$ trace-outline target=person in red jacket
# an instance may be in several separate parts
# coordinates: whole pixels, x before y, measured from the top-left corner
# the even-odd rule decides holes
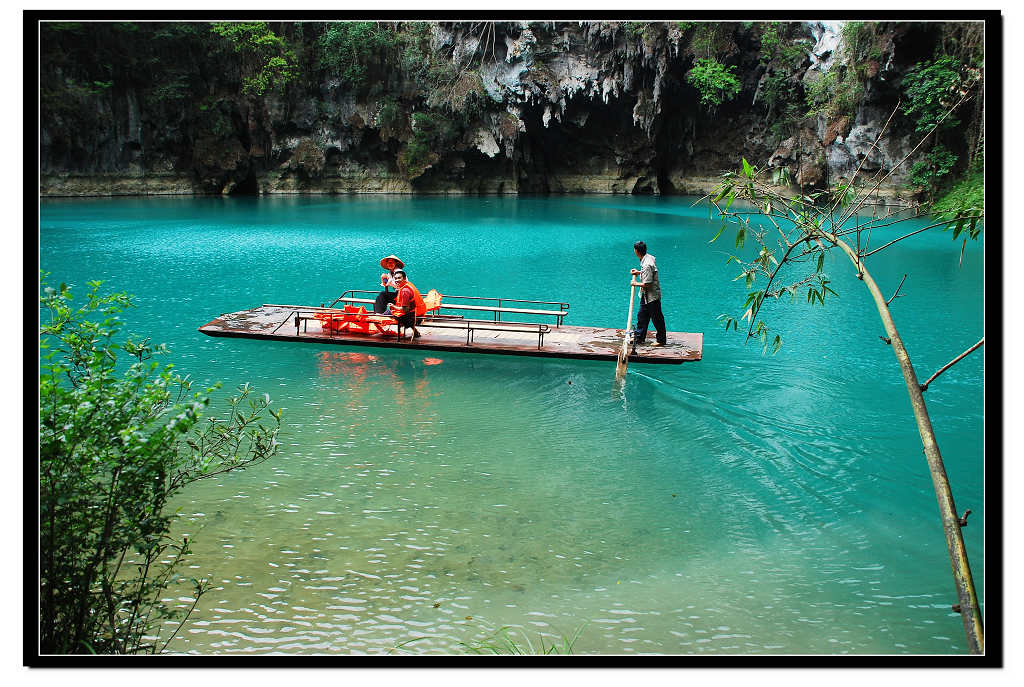
[[[409,281],[403,269],[394,269],[393,276],[397,290],[397,295],[394,303],[388,305],[388,312],[395,317],[399,326],[411,329],[413,333],[410,339],[417,338],[420,334],[414,325],[426,313],[426,306],[421,295],[416,287]]]
[[[389,270],[381,275],[381,285],[383,288],[376,297],[373,312],[378,313],[385,313],[389,304],[394,303],[397,293],[397,286],[394,281],[393,275],[395,269],[404,269],[404,264],[396,255],[390,255],[380,260],[381,268]],[[396,287],[396,292],[389,291],[389,287]]]

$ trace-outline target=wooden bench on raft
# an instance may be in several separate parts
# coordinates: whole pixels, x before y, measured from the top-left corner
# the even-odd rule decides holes
[[[556,327],[561,326],[569,310],[569,303],[500,298],[455,296],[443,295],[444,303],[440,304],[439,310],[450,311],[487,312],[493,314],[493,321],[500,322],[503,314],[554,317]],[[348,290],[332,303],[331,307],[339,303],[362,305],[374,303],[377,292],[362,290]],[[520,304],[511,307],[505,304]]]

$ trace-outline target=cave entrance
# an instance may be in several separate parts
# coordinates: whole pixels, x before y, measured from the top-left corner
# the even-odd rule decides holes
[[[258,195],[259,189],[256,177],[253,175],[248,175],[245,179],[234,186],[231,190],[228,195],[233,196]]]

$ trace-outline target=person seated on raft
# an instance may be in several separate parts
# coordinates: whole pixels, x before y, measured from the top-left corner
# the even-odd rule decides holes
[[[381,267],[389,271],[381,274],[381,284],[384,288],[376,297],[373,310],[374,313],[386,313],[388,305],[394,302],[397,296],[397,291],[398,287],[394,279],[394,271],[399,268],[404,268],[404,263],[394,255],[390,255],[380,260]],[[393,286],[396,290],[393,292],[388,289]]]
[[[411,340],[421,336],[414,325],[425,315],[426,309],[425,303],[417,288],[408,280],[403,269],[396,268],[393,272],[393,277],[397,287],[395,302],[387,306],[387,312],[395,317],[398,325],[412,330]]]

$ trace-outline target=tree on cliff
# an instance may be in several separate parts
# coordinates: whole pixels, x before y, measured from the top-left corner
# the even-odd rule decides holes
[[[912,230],[877,247],[871,244],[873,230],[896,226],[917,214],[918,207],[891,211],[869,216],[861,214],[882,182],[895,170],[859,185],[858,172],[849,183],[810,195],[786,197],[776,190],[786,175],[777,170],[771,176],[742,160],[742,170],[727,173],[709,203],[725,221],[714,242],[729,223],[737,224],[735,248],[742,249],[749,238],[756,242],[756,256],[749,260],[733,254],[727,262],[740,265],[739,279],[745,280],[747,295],[740,318],[722,315],[726,328],[738,329],[739,322],[748,322],[747,339],[758,338],[766,350],[778,351],[783,340],[761,316],[763,307],[788,295],[792,301],[805,292],[808,303],[824,305],[828,295],[837,295],[823,269],[826,254],[838,248],[846,257],[873,299],[885,331],[882,341],[892,347],[907,389],[938,502],[959,602],[953,607],[960,612],[970,653],[984,653],[984,635],[981,615],[961,530],[970,511],[958,514],[923,394],[939,375],[984,343],[985,337],[921,384],[889,308],[903,284],[887,299],[867,268],[867,259],[929,229],[952,229],[953,239],[977,239],[983,230],[984,204],[973,198],[947,206],[930,225]],[[914,150],[919,150],[959,106],[975,94],[972,88],[960,95],[959,102],[933,121],[928,134]],[[734,210],[735,200],[743,201],[747,206]],[[910,159],[908,154],[896,167]]]
[[[228,41],[241,59],[241,73],[242,93],[248,95],[261,96],[269,90],[280,90],[298,75],[297,60],[295,53],[283,38],[272,31],[266,22],[218,22],[211,26],[212,32]]]
[[[240,389],[222,418],[202,418],[214,387],[202,393],[190,393],[191,382],[150,359],[165,350],[142,342],[116,339],[121,325],[116,314],[132,304],[127,294],[100,295],[100,282],[92,282],[84,304],[75,308],[69,287],[50,288],[43,279],[41,305],[48,318],[40,330],[39,480],[40,524],[39,650],[44,654],[88,653],[107,654],[157,653],[166,647],[208,587],[205,580],[192,579],[192,604],[174,607],[164,603],[165,591],[189,585],[176,571],[190,554],[189,541],[171,536],[175,514],[167,511],[168,503],[190,483],[263,462],[277,453],[281,413],[270,409],[269,396],[255,397],[248,385]],[[166,638],[160,635],[167,624],[175,628]]]

